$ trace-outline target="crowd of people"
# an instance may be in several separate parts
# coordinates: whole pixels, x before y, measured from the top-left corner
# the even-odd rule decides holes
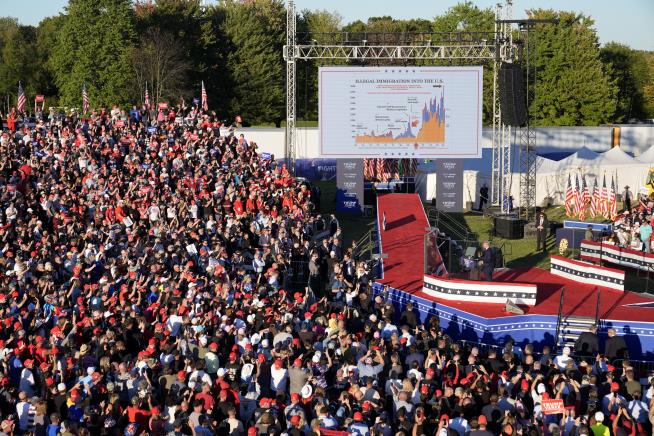
[[[654,198],[644,193],[638,193],[635,197],[633,192],[626,186],[622,194],[623,206],[623,211],[614,221],[614,233],[608,237],[608,242],[614,243],[623,247],[648,253],[654,252],[654,238],[652,238],[652,225],[654,225]]]
[[[296,179],[286,166],[210,114],[191,108],[174,108],[169,111],[113,107],[86,115],[49,113],[29,125],[16,116],[0,138],[0,435],[320,435],[324,434],[476,436],[499,435],[650,435],[654,418],[653,379],[641,387],[627,359],[617,364],[605,355],[579,352],[575,360],[570,351],[534,353],[533,344],[514,345],[511,340],[500,350],[469,347],[444,333],[436,317],[423,321],[411,303],[396,308],[383,288],[373,293],[371,272],[345,244],[338,219],[321,215],[319,190]],[[565,410],[550,415],[543,404],[552,399],[562,399]]]

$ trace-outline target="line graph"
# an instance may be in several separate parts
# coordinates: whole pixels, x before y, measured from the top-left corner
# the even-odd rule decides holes
[[[320,102],[319,119],[322,156],[341,157],[436,157],[440,155],[450,157],[479,157],[481,150],[481,119],[482,67],[324,67],[319,70]]]

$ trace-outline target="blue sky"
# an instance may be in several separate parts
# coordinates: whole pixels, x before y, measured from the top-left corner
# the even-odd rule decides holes
[[[524,18],[524,10],[532,8],[547,8],[577,11],[592,16],[595,20],[601,42],[616,41],[624,43],[638,49],[654,50],[654,0],[514,0],[514,18]],[[457,0],[413,0],[409,3],[395,0],[296,0],[296,8],[337,10],[343,17],[345,22],[353,21],[357,19],[366,20],[368,16],[390,15],[396,18],[412,18],[419,17],[431,19],[458,2]],[[17,17],[21,23],[35,25],[44,17],[56,14],[67,4],[67,0],[25,0],[17,1],[1,0],[0,15]],[[498,0],[478,0],[473,2],[482,7],[493,7]],[[205,0],[210,3],[217,0]]]

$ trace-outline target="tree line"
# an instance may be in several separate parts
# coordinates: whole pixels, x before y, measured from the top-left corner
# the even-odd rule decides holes
[[[45,95],[48,106],[81,107],[81,86],[86,86],[92,107],[118,105],[142,105],[146,83],[152,100],[176,104],[183,99],[188,104],[200,96],[200,83],[204,80],[211,109],[227,119],[241,113],[245,124],[280,124],[285,117],[285,64],[281,54],[285,39],[286,13],[283,0],[223,0],[217,4],[203,7],[201,0],[159,0],[153,1],[109,0],[70,0],[62,14],[43,19],[38,26],[26,26],[9,17],[0,18],[0,96],[3,107],[15,105],[17,84],[21,80],[30,101],[36,93]],[[558,18],[558,24],[539,24],[534,26],[528,40],[537,85],[530,97],[529,110],[536,125],[594,125],[654,117],[654,53],[636,50],[617,42],[600,46],[592,18],[578,13],[538,9],[527,12],[531,18]],[[297,17],[297,32],[311,34],[313,39],[331,38],[333,32],[399,33],[406,32],[492,32],[494,25],[494,12],[467,2],[457,4],[443,14],[430,19],[397,20],[387,16],[344,24],[339,13],[322,10],[302,10]],[[297,82],[298,115],[301,119],[316,120],[318,104],[317,69],[321,66],[345,62],[319,60],[298,63]],[[492,64],[487,64],[484,73],[484,120],[489,124],[492,110]],[[402,61],[401,65],[459,65],[458,61]]]

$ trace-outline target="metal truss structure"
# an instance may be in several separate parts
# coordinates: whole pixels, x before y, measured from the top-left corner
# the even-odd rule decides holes
[[[287,67],[287,107],[285,152],[291,171],[295,171],[296,149],[296,62],[321,59],[357,62],[382,61],[386,63],[406,62],[410,60],[439,61],[474,60],[493,63],[493,153],[491,198],[492,204],[500,206],[503,212],[508,212],[510,189],[509,183],[511,167],[511,127],[503,124],[499,100],[499,69],[502,62],[512,62],[517,55],[510,24],[503,22],[511,19],[513,1],[507,0],[504,6],[497,5],[495,32],[392,33],[349,32],[304,34],[296,34],[296,14],[294,2],[289,0],[287,4],[287,37],[283,52]]]

